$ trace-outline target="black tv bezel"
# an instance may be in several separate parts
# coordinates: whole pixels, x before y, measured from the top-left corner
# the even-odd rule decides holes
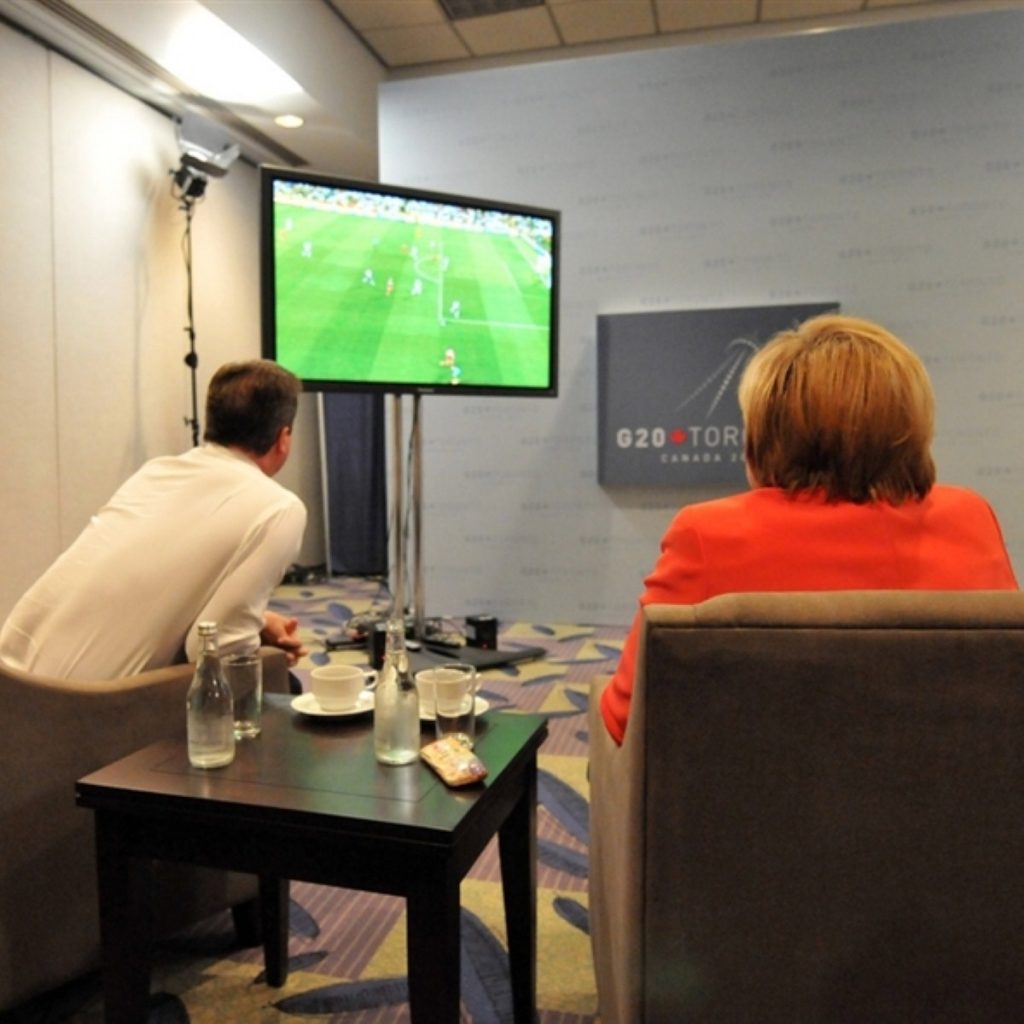
[[[531,387],[460,383],[455,387],[426,382],[300,379],[306,392],[322,392],[423,395],[467,395],[501,397],[536,397],[553,398],[558,396],[559,339],[560,211],[524,204],[371,181],[349,176],[268,165],[260,165],[260,269],[261,351],[264,358],[277,361],[273,185],[281,180],[409,198],[507,213],[545,218],[552,222],[552,250],[551,316],[549,328],[549,384],[545,387]]]

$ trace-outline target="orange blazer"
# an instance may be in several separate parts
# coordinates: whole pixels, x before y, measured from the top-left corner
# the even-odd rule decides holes
[[[662,540],[660,557],[646,581],[640,604],[663,603],[693,604],[722,593],[870,589],[954,590],[1016,590],[1017,584],[998,521],[988,502],[970,490],[937,484],[924,499],[896,506],[884,503],[827,502],[820,493],[791,496],[776,488],[759,488],[732,497],[686,506],[676,515]],[[638,613],[625,644],[617,670],[602,696],[600,710],[614,740],[621,744],[628,718],[640,617]]]

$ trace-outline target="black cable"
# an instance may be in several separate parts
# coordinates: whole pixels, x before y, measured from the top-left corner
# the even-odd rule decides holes
[[[190,369],[191,385],[191,417],[185,417],[184,423],[191,428],[193,446],[198,446],[200,441],[200,431],[197,375],[198,359],[196,348],[196,335],[194,319],[192,251],[192,220],[196,203],[205,196],[205,180],[184,174],[180,169],[172,174],[172,196],[178,201],[180,210],[185,213],[186,222],[182,243],[187,292],[186,297],[187,323],[184,329],[188,336],[189,350],[183,360]]]
[[[187,283],[187,324],[185,328],[189,342],[189,350],[183,360],[190,369],[191,385],[191,418],[186,417],[185,423],[191,427],[193,447],[199,446],[199,421],[197,376],[198,358],[196,350],[196,333],[194,323],[192,258],[192,221],[194,209],[194,202],[183,196],[181,207],[186,214],[186,226],[184,238],[186,279]]]

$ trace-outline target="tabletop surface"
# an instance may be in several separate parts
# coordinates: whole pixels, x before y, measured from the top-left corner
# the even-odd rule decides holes
[[[190,767],[184,739],[161,741],[86,776],[77,783],[77,802],[83,807],[127,810],[205,812],[252,819],[273,815],[276,821],[324,818],[355,831],[393,827],[430,833],[452,833],[491,790],[532,758],[547,732],[546,718],[533,714],[490,712],[479,719],[476,752],[488,769],[488,778],[473,786],[451,789],[421,760],[402,766],[380,765],[373,756],[372,714],[328,719],[305,716],[292,709],[290,696],[272,694],[265,697],[262,735],[237,743],[235,760],[227,767],[205,770]],[[424,723],[423,743],[433,739],[433,725]]]

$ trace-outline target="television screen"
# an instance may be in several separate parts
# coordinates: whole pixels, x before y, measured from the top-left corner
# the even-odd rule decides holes
[[[557,392],[558,212],[550,210],[269,167],[261,167],[263,354],[294,372],[309,390],[490,394],[554,396]]]

